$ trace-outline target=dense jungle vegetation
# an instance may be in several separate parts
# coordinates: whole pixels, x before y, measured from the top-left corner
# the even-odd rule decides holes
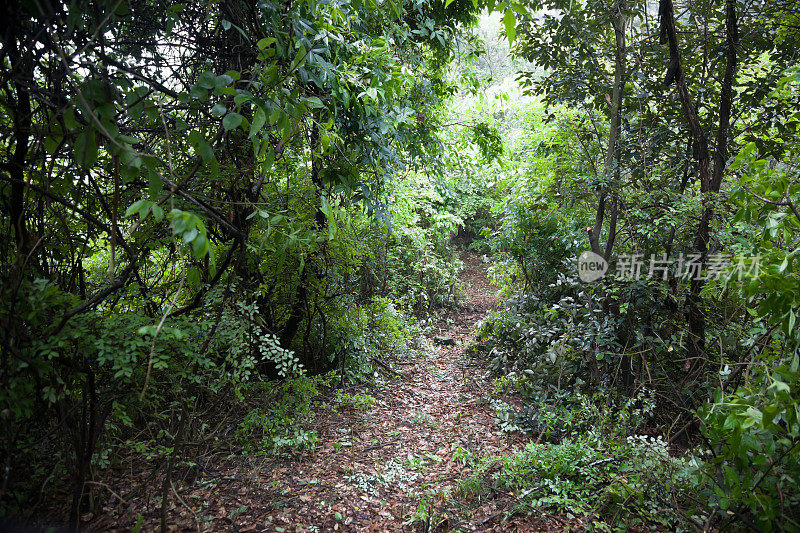
[[[362,530],[800,530],[800,267],[795,269],[800,243],[800,4],[792,0],[282,0],[186,2],[25,0],[2,3],[0,67],[0,340],[0,529],[55,526],[69,529],[295,531]],[[608,271],[597,280],[583,281],[577,258],[586,252]]]

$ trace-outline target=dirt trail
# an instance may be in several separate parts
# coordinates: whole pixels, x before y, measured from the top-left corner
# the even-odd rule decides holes
[[[314,449],[286,457],[231,458],[213,466],[213,485],[184,485],[178,490],[182,498],[169,513],[173,530],[256,531],[423,531],[429,528],[446,531],[489,531],[532,530],[541,528],[519,517],[503,523],[503,513],[514,501],[509,495],[500,493],[469,508],[457,508],[451,503],[446,505],[442,495],[456,488],[459,480],[471,472],[465,457],[483,457],[508,452],[516,445],[498,429],[490,403],[491,381],[484,376],[486,370],[465,360],[464,349],[472,339],[476,324],[497,304],[496,289],[487,279],[486,266],[477,254],[464,252],[461,257],[465,267],[460,276],[466,302],[442,320],[430,335],[429,347],[413,359],[395,363],[396,373],[384,372],[384,386],[365,386],[348,391],[371,395],[376,401],[367,409],[319,410],[315,424],[320,437]],[[431,339],[438,334],[455,340],[453,346],[434,346]]]
[[[462,253],[465,267],[460,277],[465,294],[465,305],[445,318],[431,334],[449,337],[456,342],[454,346],[436,346],[433,352],[396,366],[402,375],[394,376],[382,389],[366,391],[377,399],[372,410],[346,413],[324,420],[317,450],[296,462],[276,468],[270,477],[276,501],[262,509],[256,525],[243,516],[234,522],[244,527],[238,531],[284,528],[289,531],[405,531],[437,526],[441,529],[486,530],[498,524],[489,524],[496,514],[495,504],[468,512],[472,517],[450,516],[441,507],[441,493],[455,488],[457,483],[470,469],[463,464],[465,455],[481,456],[509,451],[510,446],[507,438],[501,434],[486,399],[490,383],[483,376],[484,370],[466,362],[463,353],[480,319],[497,304],[496,289],[487,279],[486,266],[476,253]]]
[[[371,410],[331,414],[320,426],[320,441],[315,451],[301,458],[298,463],[276,468],[271,477],[276,484],[271,490],[285,506],[279,509],[263,509],[256,531],[283,527],[288,531],[412,531],[430,521],[444,522],[445,516],[429,517],[440,502],[435,500],[444,491],[454,488],[459,479],[469,472],[459,459],[466,454],[500,453],[508,448],[505,437],[501,436],[494,422],[492,409],[485,402],[487,384],[480,369],[467,364],[461,357],[478,321],[496,304],[495,288],[486,278],[486,266],[476,254],[464,253],[461,280],[465,295],[465,306],[441,321],[431,334],[449,337],[455,341],[455,346],[435,346],[432,350],[395,367],[401,374],[390,378],[383,388],[367,390],[376,400]],[[440,523],[445,528],[459,527],[454,523]],[[242,525],[250,520],[243,516],[238,522]]]

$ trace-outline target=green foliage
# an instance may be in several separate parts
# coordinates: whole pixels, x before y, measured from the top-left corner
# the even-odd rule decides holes
[[[461,263],[454,257],[455,253],[449,246],[450,241],[456,234],[458,228],[463,225],[463,220],[447,210],[444,204],[444,198],[437,191],[433,184],[424,182],[417,176],[411,176],[397,190],[394,203],[392,231],[389,239],[386,258],[386,266],[388,274],[387,286],[389,293],[395,297],[399,304],[421,315],[438,307],[455,303],[457,296],[457,274]]]
[[[491,162],[492,160],[499,159],[503,153],[503,149],[502,138],[497,130],[486,123],[479,123],[472,127],[472,141],[479,147],[482,157],[487,161]]]
[[[504,251],[509,259],[494,271],[497,278],[506,278],[511,286],[520,286],[524,289],[535,288],[542,288],[554,282],[564,263],[576,255],[578,241],[574,234],[564,232],[565,223],[552,208],[548,210],[546,206],[532,202],[526,204],[512,201],[504,207],[497,236],[492,243],[494,249]]]
[[[697,179],[702,143],[687,142],[682,105],[662,87],[665,53],[646,3],[548,0],[532,3],[449,0],[318,2],[194,5],[102,0],[90,6],[25,3],[5,11],[0,144],[8,160],[0,173],[0,285],[2,514],[22,513],[52,484],[55,495],[74,489],[69,524],[76,531],[88,506],[97,507],[92,477],[135,456],[168,474],[201,452],[186,443],[208,443],[220,428],[235,427],[235,443],[250,453],[276,453],[314,446],[313,403],[323,386],[373,380],[377,360],[410,354],[419,319],[458,301],[456,241],[493,256],[492,277],[510,300],[480,326],[480,345],[499,392],[517,388],[525,405],[519,414],[505,401],[492,400],[501,430],[525,432],[547,442],[502,459],[499,473],[487,464],[469,490],[480,492],[486,480],[517,495],[520,510],[579,512],[600,527],[684,527],[684,522],[664,509],[686,507],[683,490],[688,482],[711,503],[710,525],[798,529],[798,274],[795,268],[800,232],[798,169],[797,8],[789,2],[692,4],[676,20],[683,61],[681,76],[715,153],[712,184]],[[746,279],[692,283],[673,270],[663,279],[577,281],[573,258],[588,246],[587,229],[606,236],[602,251],[613,264],[622,253],[683,255],[699,249],[757,255],[761,268]],[[537,62],[519,77],[527,96],[509,85],[483,90],[467,64],[483,45],[468,29],[482,8],[494,13],[518,59]],[[705,464],[669,458],[664,441],[633,437],[640,431],[669,433],[680,420],[686,445],[696,445],[692,413],[701,419]],[[335,402],[367,411],[372,396],[341,393]],[[729,89],[737,115],[728,128],[718,114]],[[720,39],[732,13],[740,18],[737,44]],[[436,528],[432,506],[423,499],[416,520]],[[394,463],[383,482],[402,483],[403,465]],[[475,457],[458,445],[457,460],[474,465]],[[424,459],[409,456],[408,468],[421,469]],[[411,422],[434,425],[422,411]],[[236,421],[217,419],[228,406]],[[493,71],[488,52],[481,67]]]
[[[760,258],[759,270],[742,287],[743,296],[753,299],[762,295],[754,310],[756,315],[771,324],[779,324],[782,331],[796,345],[800,344],[800,328],[796,328],[798,304],[797,288],[800,281],[794,267],[800,224],[796,206],[800,195],[800,186],[796,182],[795,177],[800,151],[800,137],[796,128],[800,125],[800,118],[797,114],[798,108],[793,96],[800,81],[800,70],[794,69],[789,71],[770,95],[772,99],[783,104],[781,108],[786,115],[786,123],[794,134],[783,136],[780,151],[765,155],[758,147],[765,145],[769,138],[747,135],[754,140],[746,144],[738,154],[732,167],[741,173],[740,184],[731,196],[738,208],[733,221],[758,229],[761,242],[754,242],[750,250]]]
[[[778,528],[781,512],[794,520],[795,498],[785,496],[796,475],[795,438],[789,425],[751,426],[764,405],[779,419],[795,407],[790,392],[779,401],[770,386],[773,373],[792,390],[794,379],[782,373],[790,362],[795,349],[797,293],[793,262],[798,220],[792,212],[795,193],[791,176],[795,168],[791,137],[782,145],[780,161],[763,155],[769,135],[745,134],[750,142],[733,163],[742,185],[731,192],[739,214],[725,205],[728,189],[712,200],[693,194],[672,194],[678,184],[667,179],[671,166],[652,152],[645,159],[629,162],[631,181],[610,182],[601,174],[604,119],[594,113],[551,107],[549,117],[533,104],[523,111],[509,108],[503,140],[514,179],[497,178],[506,194],[495,210],[499,225],[485,231],[497,259],[491,274],[510,299],[480,324],[478,350],[503,391],[515,388],[523,394],[524,408],[518,413],[499,400],[494,402],[498,425],[506,431],[525,431],[554,448],[579,441],[592,429],[605,442],[618,441],[639,432],[673,431],[668,423],[701,404],[721,382],[727,391],[697,411],[705,440],[713,452],[707,462],[687,462],[678,485],[661,485],[659,505],[684,509],[692,507],[681,491],[700,490],[711,506],[696,506],[694,524],[707,520],[728,525],[749,523],[761,528]],[[614,253],[640,253],[645,257],[672,248],[672,254],[688,253],[693,223],[711,200],[720,215],[713,228],[713,249],[759,257],[759,267],[752,276],[725,281],[707,280],[701,304],[706,323],[704,363],[698,364],[685,354],[693,352],[680,313],[685,312],[689,283],[671,270],[668,280],[614,278],[614,254],[607,278],[590,285],[577,280],[573,258],[589,246],[584,233],[594,217],[597,187],[613,187],[621,201]],[[561,509],[576,508],[590,515],[609,506],[608,524],[620,526],[620,517],[647,516],[643,508],[633,509],[631,502],[649,499],[610,480],[604,493],[610,500],[595,499],[598,486],[568,477]],[[784,120],[792,124],[789,86],[797,82],[791,74],[769,98],[787,101],[782,105],[767,101],[771,109],[782,110]],[[688,526],[678,512],[660,527]],[[741,387],[743,366],[747,368],[746,386]],[[511,129],[518,123],[529,128],[520,132]],[[610,231],[607,208],[603,231]],[[621,510],[612,503],[616,497],[624,504]],[[649,168],[636,167],[646,159],[651,162]],[[771,455],[780,461],[753,459]],[[584,90],[576,85],[569,98]],[[472,491],[482,482],[471,481]],[[705,455],[705,446],[694,449]]]
[[[732,195],[738,207],[734,219],[742,228],[749,228],[753,237],[749,248],[759,257],[759,267],[752,277],[731,283],[749,303],[748,312],[757,322],[762,339],[772,337],[770,347],[748,364],[756,366],[747,382],[728,393],[724,388],[715,390],[713,401],[705,402],[696,414],[703,422],[702,431],[710,445],[710,457],[698,479],[713,507],[724,520],[737,519],[763,530],[797,530],[800,526],[800,507],[795,488],[800,478],[798,403],[798,350],[800,335],[796,320],[798,276],[793,264],[800,221],[794,207],[800,193],[793,176],[797,161],[798,145],[796,106],[793,96],[798,80],[796,68],[782,79],[769,96],[787,116],[787,123],[794,135],[784,135],[779,149],[771,151],[773,160],[761,154],[759,147],[770,146],[770,137],[748,133],[750,140],[739,153],[733,166],[741,174],[739,185]]]
[[[531,399],[517,416],[514,421],[521,429],[546,441],[557,443],[565,439],[574,439],[585,433],[593,431],[600,435],[622,437],[635,433],[637,429],[642,429],[653,415],[655,404],[652,391],[641,390],[628,398],[613,391],[602,390],[590,395],[574,390],[569,392],[563,391],[553,391],[549,394],[535,391],[531,395]],[[524,391],[526,384],[521,384]]]
[[[304,369],[294,352],[283,348],[276,336],[265,331],[260,319],[261,313],[257,301],[248,302],[244,297],[226,306],[223,310],[213,344],[221,353],[226,353],[226,362],[234,378],[241,381],[246,381],[252,376],[257,374],[259,365],[263,368],[266,362],[273,365],[279,377],[292,377],[303,373]],[[235,291],[238,285],[231,282],[230,290]]]
[[[362,381],[372,378],[374,371],[374,359],[392,356],[404,358],[412,351],[411,342],[420,331],[413,319],[387,298],[376,298],[365,307],[355,305],[334,317],[330,328],[338,333],[338,338],[332,345],[331,359],[340,361],[341,383]]]
[[[210,406],[259,393],[254,383],[283,378],[274,402],[289,411],[253,410],[241,427],[258,434],[253,450],[305,446],[315,438],[302,427],[312,387],[304,379],[337,368],[341,382],[371,377],[374,358],[405,354],[416,327],[407,313],[455,301],[455,272],[446,247],[461,221],[452,212],[432,207],[419,217],[397,221],[390,237],[389,198],[399,190],[391,179],[410,165],[434,165],[441,156],[441,107],[456,89],[445,73],[464,28],[474,22],[478,6],[468,0],[445,1],[321,3],[303,0],[287,9],[281,2],[166,5],[123,1],[71,7],[25,4],[7,10],[3,61],[2,148],[14,162],[0,173],[0,198],[3,208],[0,245],[0,322],[3,348],[0,416],[8,434],[2,442],[4,507],[10,494],[20,511],[54,470],[77,491],[69,515],[71,530],[79,529],[95,464],[107,467],[134,453],[165,467],[187,440],[202,442],[219,422]],[[405,273],[427,267],[421,278],[405,284]]]
[[[461,482],[460,491],[466,498],[487,497],[493,489],[513,493],[515,505],[511,512],[556,512],[564,514],[598,530],[624,530],[634,527],[680,529],[687,530],[689,525],[681,515],[673,511],[674,497],[689,488],[694,459],[678,459],[670,457],[666,443],[658,437],[634,436],[624,440],[604,439],[595,431],[587,431],[575,439],[559,444],[529,444],[522,450],[513,454],[481,460],[473,476]]]
[[[316,431],[307,427],[314,417],[313,401],[319,394],[319,386],[330,382],[333,376],[329,376],[327,380],[323,377],[299,377],[284,381],[276,387],[274,383],[252,383],[242,391],[245,398],[258,398],[260,402],[245,414],[236,431],[237,440],[244,450],[250,453],[275,453],[301,450],[313,447],[318,438]]]
[[[745,513],[756,526],[764,530],[794,530],[800,527],[800,497],[795,489],[800,481],[800,451],[798,447],[800,432],[797,401],[799,389],[798,358],[796,354],[790,365],[779,367],[753,380],[751,384],[727,395],[718,390],[713,402],[707,402],[697,412],[703,423],[703,435],[716,446],[698,478],[698,484],[704,488],[711,506],[727,519],[731,515],[741,519]]]
[[[352,408],[356,410],[361,410],[366,411],[370,409],[375,402],[375,398],[369,394],[357,393],[344,393],[340,391],[336,393],[333,401],[337,409],[343,409]]]

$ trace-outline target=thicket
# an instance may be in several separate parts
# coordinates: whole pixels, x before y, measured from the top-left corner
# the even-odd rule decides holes
[[[0,420],[2,424],[0,514],[30,516],[45,499],[66,502],[65,517],[74,531],[84,515],[112,496],[95,478],[104,469],[123,466],[148,471],[146,484],[156,480],[163,530],[174,479],[186,477],[209,445],[236,446],[248,453],[274,453],[314,445],[310,402],[327,388],[374,377],[385,361],[413,351],[417,319],[455,301],[457,264],[448,243],[480,208],[462,205],[463,191],[432,178],[425,170],[451,168],[444,155],[442,109],[458,85],[446,75],[454,55],[474,53],[474,41],[463,29],[474,24],[479,7],[470,1],[245,2],[227,1],[203,4],[114,0],[87,3],[7,2],[0,9],[3,26],[0,128],[2,132],[0,274]]]
[[[797,209],[798,72],[794,57],[797,29],[780,21],[798,17],[795,3],[744,5],[734,1],[676,6],[664,0],[657,6],[632,2],[537,3],[516,27],[513,54],[540,67],[517,77],[528,97],[484,111],[503,137],[509,167],[493,173],[505,192],[495,208],[497,227],[486,231],[495,261],[492,276],[509,300],[482,323],[475,353],[482,355],[501,390],[518,390],[526,400],[521,411],[495,404],[502,428],[529,433],[538,443],[514,456],[487,460],[478,476],[463,483],[464,495],[487,498],[486,484],[519,493],[519,511],[557,510],[581,516],[596,527],[735,528],[793,530],[800,528],[798,382],[797,274],[794,268],[800,222]],[[611,263],[607,275],[591,284],[579,280],[577,256],[589,249]],[[624,261],[635,254],[643,261],[639,278],[620,272]],[[648,276],[651,256],[668,266]],[[686,273],[689,259],[703,263],[696,276]],[[721,257],[729,264],[720,270],[711,265]]]

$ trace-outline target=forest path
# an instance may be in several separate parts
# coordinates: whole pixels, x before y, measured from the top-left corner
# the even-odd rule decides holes
[[[492,383],[484,377],[485,369],[467,362],[463,352],[472,339],[476,324],[497,304],[496,289],[487,279],[487,267],[477,253],[462,252],[463,269],[459,277],[465,293],[465,304],[444,317],[433,330],[429,342],[438,334],[455,340],[452,346],[427,346],[416,357],[394,365],[399,374],[388,376],[384,386],[360,391],[376,398],[371,408],[320,412],[316,424],[320,439],[313,451],[302,453],[290,460],[274,461],[264,465],[257,487],[244,488],[248,494],[239,501],[250,500],[253,506],[232,520],[238,531],[397,531],[424,530],[430,527],[446,530],[488,530],[499,526],[497,502],[453,516],[442,510],[443,494],[456,488],[458,481],[471,472],[464,459],[508,452],[511,447],[509,439],[499,431],[488,399]]]
[[[314,405],[313,428],[319,437],[314,448],[280,456],[242,455],[236,448],[205,461],[202,478],[191,483],[177,482],[179,498],[171,498],[168,525],[169,531],[304,532],[352,531],[525,531],[550,529],[542,522],[519,516],[504,518],[516,499],[510,494],[495,490],[490,497],[467,504],[446,498],[461,480],[470,474],[476,459],[506,453],[520,446],[520,441],[500,432],[490,400],[500,397],[485,374],[485,366],[469,361],[464,352],[472,341],[477,323],[497,305],[496,288],[487,280],[487,266],[476,253],[462,252],[464,267],[460,275],[466,301],[441,319],[413,354],[377,369],[382,379],[331,393]],[[131,503],[121,514],[111,513],[93,523],[93,530],[130,531],[119,527],[140,514],[145,517],[144,531],[157,525],[158,500]],[[453,339],[454,345],[434,345],[435,335]],[[350,401],[341,401],[342,395],[349,395]]]

